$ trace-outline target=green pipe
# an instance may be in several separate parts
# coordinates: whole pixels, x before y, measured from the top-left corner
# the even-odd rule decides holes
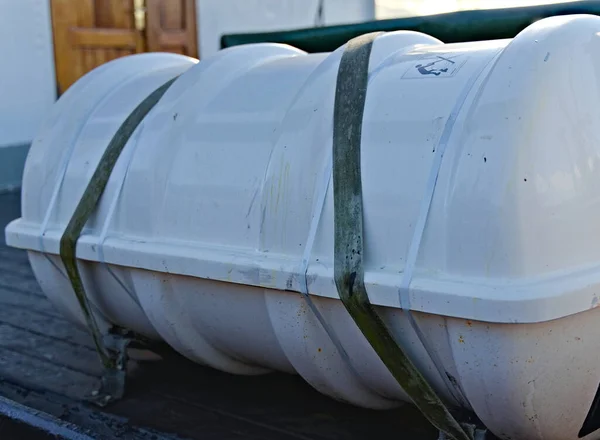
[[[331,52],[357,36],[371,32],[405,30],[419,31],[437,38],[446,43],[512,38],[535,21],[551,16],[577,14],[585,14],[600,15],[600,0],[588,0],[574,2],[526,7],[483,10],[463,11],[436,15],[374,21],[355,24],[341,25],[276,32],[260,33],[230,34],[221,37],[221,48],[251,43],[272,42],[288,44],[310,53]]]

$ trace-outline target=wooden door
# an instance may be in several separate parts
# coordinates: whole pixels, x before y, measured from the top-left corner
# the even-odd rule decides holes
[[[147,50],[151,52],[161,51],[166,52],[174,52],[198,58],[196,23],[195,0],[146,0],[147,16],[146,40],[147,46]]]
[[[56,73],[59,94],[63,92],[80,77],[94,68],[108,61],[122,56],[149,51],[165,51],[179,53],[197,57],[195,9],[194,0],[51,0],[51,6],[54,42]]]

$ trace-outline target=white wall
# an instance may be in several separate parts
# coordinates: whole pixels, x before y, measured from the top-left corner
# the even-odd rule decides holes
[[[197,20],[200,57],[206,57],[216,52],[220,47],[220,39],[223,34],[251,32],[262,32],[310,27],[316,26],[315,19],[319,0],[197,0]],[[324,0],[323,21],[324,25],[369,21],[375,19],[375,11],[374,0]]]
[[[55,100],[56,93],[49,0],[0,0],[0,148],[13,145],[31,142],[42,120]]]

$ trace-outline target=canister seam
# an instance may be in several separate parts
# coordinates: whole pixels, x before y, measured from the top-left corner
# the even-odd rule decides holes
[[[435,148],[435,155],[432,163],[417,219],[407,255],[404,269],[398,291],[401,308],[407,311],[407,317],[411,326],[425,349],[450,393],[463,407],[469,407],[468,401],[458,383],[450,379],[450,375],[444,367],[442,361],[437,352],[431,345],[414,317],[414,313],[411,308],[410,287],[426,225],[445,151],[451,137],[457,119],[469,95],[485,70],[502,51],[500,48],[493,56],[472,74],[462,89],[447,119],[441,135]]]

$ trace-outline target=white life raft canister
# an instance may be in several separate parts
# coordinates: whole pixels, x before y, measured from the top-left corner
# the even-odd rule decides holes
[[[63,314],[84,327],[85,321],[59,255],[59,241],[111,137],[137,104],[163,83],[180,75],[131,136],[111,175],[98,206],[77,244],[78,265],[97,320],[104,326],[116,324],[166,343],[196,362],[235,374],[260,374],[275,370],[299,374],[320,392],[355,405],[383,410],[408,399],[342,305],[334,281],[334,199],[330,182],[334,91],[343,48],[328,54],[308,54],[283,44],[258,44],[228,48],[200,62],[180,55],[158,53],[130,56],[107,63],[81,78],[59,99],[33,143],[24,170],[21,217],[6,227],[7,244],[27,250],[33,270],[45,294]],[[471,410],[501,439],[550,440],[600,439],[600,308],[600,123],[600,17],[567,16],[539,20],[511,40],[445,44],[427,35],[406,31],[386,33],[373,42],[362,128],[361,166],[364,209],[364,280],[369,299],[393,335],[438,394],[453,405]],[[305,281],[312,300],[339,341],[337,347],[301,295]]]

